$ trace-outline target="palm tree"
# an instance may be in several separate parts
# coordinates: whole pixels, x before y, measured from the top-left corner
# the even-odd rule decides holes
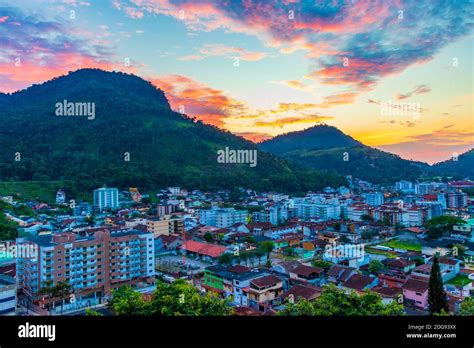
[[[43,286],[41,288],[39,292],[39,294],[43,296],[43,301],[46,296],[49,299],[54,296],[55,291],[55,287],[53,281],[49,280],[43,282]],[[48,303],[47,302],[46,306],[49,307],[49,300]]]
[[[56,285],[54,289],[55,296],[58,296],[61,300],[61,315],[63,314],[63,310],[64,302],[65,298],[69,296],[72,292],[72,288],[70,284],[65,281],[61,281],[56,284]]]

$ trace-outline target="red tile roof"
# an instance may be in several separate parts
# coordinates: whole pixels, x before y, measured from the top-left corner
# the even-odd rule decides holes
[[[308,276],[314,273],[315,273],[319,274],[323,272],[323,269],[318,267],[314,267],[305,265],[300,265],[291,271],[291,273],[295,273],[295,274],[304,276]]]
[[[228,249],[222,246],[209,243],[205,243],[192,240],[188,240],[180,247],[183,249],[195,253],[212,257],[218,257],[224,253]]]
[[[428,281],[419,279],[421,278],[408,278],[404,285],[403,283],[402,289],[412,291],[419,292],[423,292],[428,291]]]
[[[350,278],[343,283],[344,287],[353,289],[358,290],[362,290],[367,286],[371,284],[374,280],[374,278],[365,275],[357,274],[353,274]]]
[[[283,281],[278,277],[274,275],[267,275],[269,276],[264,276],[253,280],[250,282],[258,287],[263,287],[275,285],[279,282]]]

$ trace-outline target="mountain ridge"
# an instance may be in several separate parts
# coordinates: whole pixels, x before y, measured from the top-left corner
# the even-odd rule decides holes
[[[243,187],[265,190],[279,189],[290,192],[320,189],[326,185],[341,185],[345,180],[339,175],[328,175],[303,168],[258,149],[256,145],[238,136],[172,111],[164,92],[138,76],[116,72],[109,72],[98,69],[81,69],[0,98],[3,102],[0,115],[3,121],[0,125],[0,145],[4,150],[0,155],[0,179],[18,181],[75,180],[79,189],[88,190],[107,184],[121,187],[136,186],[152,189],[170,185],[206,189],[228,189]],[[237,149],[258,150],[258,164],[256,168],[241,164],[217,164],[217,151],[226,147]],[[56,116],[55,105],[64,101],[94,103],[96,118]]]

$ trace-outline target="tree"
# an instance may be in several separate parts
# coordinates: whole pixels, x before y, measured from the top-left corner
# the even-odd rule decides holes
[[[288,247],[284,249],[283,253],[287,256],[292,257],[296,255],[296,252],[294,248],[292,247]]]
[[[129,286],[124,286],[112,292],[112,299],[110,303],[111,309],[118,315],[145,315],[150,314],[147,303],[146,304],[140,292],[135,291]]]
[[[459,217],[449,216],[438,216],[431,219],[426,222],[426,226],[428,227],[427,234],[430,238],[437,238],[442,236],[446,234],[451,231],[455,225],[461,225],[465,223],[465,221]]]
[[[259,248],[263,253],[267,255],[267,259],[271,258],[270,257],[271,252],[274,250],[274,243],[271,241],[264,241],[260,243],[259,244]]]
[[[367,222],[374,221],[373,217],[367,214],[365,214],[361,216],[361,220],[365,222]]]
[[[361,237],[363,240],[370,241],[373,239],[374,235],[374,233],[370,230],[366,230],[361,233]]]
[[[369,263],[368,269],[370,273],[377,274],[383,269],[383,265],[381,261],[377,260],[373,259],[375,260],[371,260]]]
[[[145,301],[140,293],[127,286],[121,288],[113,293],[113,297],[111,302],[111,306],[114,312],[119,315],[147,315],[170,316],[216,316],[231,315],[234,313],[233,309],[229,306],[227,301],[220,298],[213,293],[209,293],[202,295],[194,286],[187,283],[180,278],[171,284],[167,284],[158,281],[156,290],[153,293],[151,300]]]
[[[474,316],[474,298],[472,297],[466,297],[460,306],[459,314],[463,316]]]
[[[233,255],[229,253],[224,253],[218,258],[218,262],[225,265],[231,265],[233,260]]]
[[[444,289],[440,271],[438,259],[435,254],[433,261],[429,281],[428,301],[430,313],[435,314],[441,313],[442,310],[449,312],[447,297]]]
[[[60,281],[55,285],[54,290],[54,295],[55,297],[59,297],[61,301],[61,315],[63,314],[64,300],[71,294],[72,288],[70,284],[65,281]]]
[[[347,236],[343,235],[339,237],[339,242],[345,244],[347,244],[351,242],[349,238]]]
[[[88,308],[86,308],[85,313],[86,316],[104,316],[103,314],[95,310]]]
[[[42,286],[39,291],[39,294],[42,295],[45,300],[47,299],[46,304],[46,306],[49,310],[51,305],[50,300],[53,296],[55,292],[55,289],[54,282],[50,280],[46,280],[48,281],[44,281]]]
[[[359,315],[398,316],[403,315],[403,307],[395,301],[389,304],[384,304],[381,297],[377,294],[370,291],[360,295],[355,292],[346,293],[333,285],[324,286],[323,294],[319,297],[312,301],[301,299],[297,302],[293,304],[289,303],[278,315],[298,316],[302,315],[309,316],[355,316]]]
[[[210,232],[206,232],[203,237],[205,241],[206,240],[208,242],[212,242],[213,240],[213,236]]]
[[[331,262],[320,259],[316,260],[315,259],[312,263],[313,266],[316,267],[323,268],[321,269],[327,270],[332,267],[333,264]]]

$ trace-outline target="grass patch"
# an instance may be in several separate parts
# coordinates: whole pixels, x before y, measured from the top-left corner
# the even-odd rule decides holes
[[[383,255],[389,258],[396,258],[397,256],[397,254],[393,252],[370,248],[371,247],[366,247],[365,250],[367,253],[379,255]]]
[[[386,246],[391,247],[391,248],[404,250],[421,252],[422,247],[421,244],[414,243],[405,241],[396,240],[392,240],[379,245]]]
[[[458,274],[458,275],[447,282],[447,284],[456,285],[454,286],[462,287],[472,282],[466,275],[462,275]]]

